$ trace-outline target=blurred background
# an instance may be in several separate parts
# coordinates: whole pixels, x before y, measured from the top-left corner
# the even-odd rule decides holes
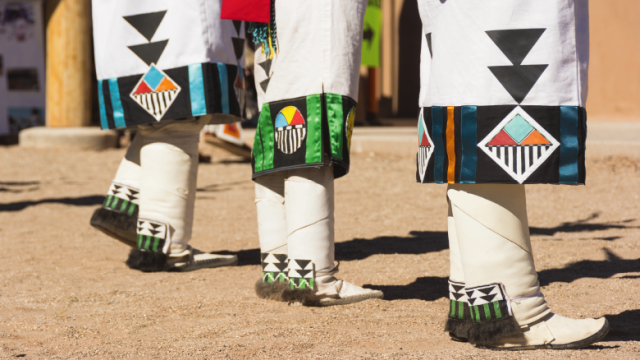
[[[18,142],[18,133],[25,128],[36,126],[59,127],[80,127],[99,126],[99,117],[91,31],[91,0],[0,0],[0,144],[14,144]],[[356,125],[414,126],[418,107],[421,25],[416,0],[369,0],[363,35],[363,55]],[[640,122],[640,21],[640,0],[590,0],[591,59],[589,73],[589,96],[587,105],[590,121],[605,122]],[[257,116],[257,108],[248,108],[246,112],[248,120]],[[252,57],[248,56],[247,70],[249,77],[252,70]],[[248,107],[256,106],[254,101],[247,101]],[[248,89],[248,96],[255,93]],[[251,127],[251,120],[244,126]]]

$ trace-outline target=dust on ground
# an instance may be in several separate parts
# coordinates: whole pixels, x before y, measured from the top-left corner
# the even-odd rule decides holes
[[[265,359],[354,358],[412,359],[447,358],[640,358],[640,211],[640,154],[600,156],[595,152],[587,157],[588,186],[527,186],[533,248],[543,290],[552,309],[561,315],[578,318],[607,316],[612,330],[604,340],[584,350],[566,351],[494,352],[451,341],[442,330],[448,309],[447,288],[448,262],[445,186],[415,184],[415,157],[382,152],[354,153],[350,175],[336,181],[336,256],[340,263],[340,278],[385,292],[385,299],[327,308],[293,307],[256,298],[253,288],[261,273],[250,165],[215,149],[204,149],[213,155],[213,163],[200,166],[192,245],[202,250],[238,254],[240,266],[185,273],[141,273],[129,269],[123,264],[130,249],[88,226],[91,214],[100,204],[125,150],[120,149],[101,152],[23,149],[15,147],[0,147],[0,275],[0,358],[195,358]]]

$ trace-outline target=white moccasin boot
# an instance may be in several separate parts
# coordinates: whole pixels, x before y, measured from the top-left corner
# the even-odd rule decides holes
[[[306,298],[305,305],[312,306],[323,306],[342,305],[354,303],[370,299],[383,299],[383,294],[380,290],[367,289],[336,278],[335,275],[338,271],[338,265],[328,272],[322,272],[318,271],[315,275],[317,291]]]
[[[334,182],[332,166],[325,166],[318,169],[314,168],[291,171],[285,181],[285,205],[288,239],[288,251],[289,257],[288,276],[291,290],[286,293],[286,300],[291,304],[301,304],[313,306],[325,306],[347,304],[375,298],[383,298],[382,292],[360,287],[336,278],[337,268],[334,264],[335,257],[334,230]]]
[[[572,349],[587,346],[600,340],[608,333],[609,325],[606,319],[568,319],[552,313],[541,292],[533,259],[528,228],[524,185],[450,185],[447,194],[451,203],[465,280],[465,290],[473,324],[468,332],[468,342],[481,347],[516,350],[545,348],[554,349]]]
[[[286,301],[282,295],[290,289],[287,271],[288,265],[287,224],[285,210],[284,185],[285,173],[276,173],[255,178],[255,200],[258,224],[258,233],[260,245],[262,275],[255,285],[255,291],[259,298],[278,301]]]

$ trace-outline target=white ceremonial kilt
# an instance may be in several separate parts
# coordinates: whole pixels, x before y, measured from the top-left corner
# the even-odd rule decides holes
[[[275,172],[300,168],[325,166],[324,153],[328,154],[336,178],[345,175],[349,168],[349,150],[357,97],[363,30],[363,22],[367,0],[276,0],[275,4],[276,48],[273,52],[262,46],[255,53],[255,78],[261,112],[254,148],[252,163],[255,177]]]
[[[245,63],[244,54],[245,30],[243,22],[220,19],[221,0],[204,1],[192,0],[92,0],[96,69],[99,86],[100,110],[103,128],[119,128],[168,120],[182,119],[209,114],[241,115],[245,84],[243,68]]]
[[[417,181],[425,183],[520,183],[583,184],[585,180],[584,158],[586,131],[586,117],[587,75],[589,55],[588,0],[418,0],[423,32],[420,75],[421,79],[419,128],[419,143]]]

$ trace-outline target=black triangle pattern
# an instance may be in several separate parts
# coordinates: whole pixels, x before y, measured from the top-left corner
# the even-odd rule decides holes
[[[311,260],[302,260],[296,259],[298,260],[293,260],[291,261],[295,261],[300,268],[302,269],[306,268],[309,263],[311,263]]]
[[[481,289],[477,290],[485,294],[486,295],[490,294],[495,288],[493,287],[488,287],[486,288]]]
[[[432,33],[428,33],[427,35],[426,33],[426,38],[429,51],[430,52],[431,58],[433,58],[432,41]]]
[[[267,90],[269,84],[270,78],[268,78],[260,82],[260,85],[262,89],[266,94]]]
[[[526,97],[548,66],[548,64],[544,65],[522,65],[523,61],[540,38],[546,29],[512,29],[510,30],[500,30],[486,31],[487,34],[496,45],[514,65],[510,66],[489,66],[490,70],[516,102],[521,103]]]
[[[493,301],[493,300],[497,295],[498,294],[494,294],[492,295],[482,296],[481,298],[486,301],[489,302],[489,303]]]
[[[270,70],[272,62],[272,59],[267,58],[264,62],[257,64],[262,67],[268,77],[270,77]]]
[[[512,97],[519,103],[523,101],[547,67],[549,65],[516,65],[512,66],[490,66],[489,69]]]
[[[301,276],[299,277],[303,278],[307,275],[313,271],[311,270],[296,270],[296,272]]]
[[[128,46],[128,48],[132,51],[143,61],[148,65],[157,64],[157,63],[163,52],[166,47],[168,40],[162,40],[164,41],[155,42],[147,44],[142,44],[138,45]]]
[[[277,261],[277,262],[270,263],[272,262],[266,262],[267,259],[270,254],[269,253],[261,253],[261,263],[263,271],[270,264],[275,266],[279,271],[279,272],[283,272],[287,269],[288,265],[288,255],[286,254],[271,254]]]
[[[282,272],[288,267],[288,263],[284,262],[279,262],[281,263],[276,263],[272,264],[274,265]]]
[[[157,12],[128,16],[124,16],[123,18],[150,42],[158,28],[164,17],[167,11],[166,10]]]
[[[268,58],[263,62],[258,64],[259,66],[263,68],[267,77],[266,79],[260,82],[260,86],[265,93],[267,92],[267,91],[271,76],[270,72],[272,63],[272,59]]]
[[[464,289],[464,286],[463,285],[459,285],[451,284],[455,291],[458,292],[459,292]]]
[[[238,60],[242,57],[244,50],[245,40],[246,39],[233,37],[232,40],[233,45],[236,58]]]
[[[456,299],[457,300],[458,300],[466,295],[463,294],[465,293],[451,293]]]
[[[234,26],[236,31],[237,35],[240,35],[241,25],[242,25],[242,21],[236,20],[232,20]]]
[[[525,57],[526,57],[545,31],[547,29],[513,29],[509,30],[501,30],[487,31],[486,33],[514,65],[521,65]]]

